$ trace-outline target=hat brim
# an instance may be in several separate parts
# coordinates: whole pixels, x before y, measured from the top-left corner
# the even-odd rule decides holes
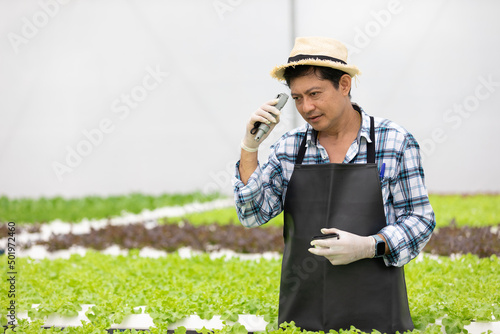
[[[337,69],[345,72],[352,77],[354,77],[361,74],[360,70],[356,66],[352,65],[348,65],[328,60],[323,60],[311,58],[312,59],[303,59],[298,61],[292,62],[283,65],[275,66],[270,73],[272,77],[276,79],[281,81],[285,81],[284,74],[286,68],[290,67],[294,67],[300,65],[310,65],[314,66],[327,67]]]

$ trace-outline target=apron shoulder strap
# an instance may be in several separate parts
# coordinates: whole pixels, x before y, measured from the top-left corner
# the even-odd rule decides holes
[[[370,115],[370,135],[371,143],[367,143],[367,163],[375,163],[375,139],[374,118]],[[307,134],[307,129],[306,131],[300,145],[295,164],[302,164],[305,154],[306,150]],[[313,134],[315,134],[315,130],[313,128]]]
[[[371,143],[367,143],[367,163],[375,163],[375,134],[374,119],[371,115],[370,118],[370,135]]]
[[[295,164],[302,164],[303,159],[306,151],[307,133],[308,132],[306,129],[306,131],[300,145],[297,157]],[[314,129],[313,130],[314,132]]]

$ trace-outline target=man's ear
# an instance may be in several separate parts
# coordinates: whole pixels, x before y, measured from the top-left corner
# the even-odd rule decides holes
[[[339,89],[344,96],[348,96],[351,89],[351,85],[352,79],[350,75],[346,74],[343,74],[339,81]]]

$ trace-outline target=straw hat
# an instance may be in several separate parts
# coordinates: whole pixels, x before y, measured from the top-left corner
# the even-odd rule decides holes
[[[347,48],[340,42],[331,38],[319,37],[298,37],[288,59],[287,64],[276,66],[271,72],[272,77],[282,81],[286,81],[283,76],[286,68],[291,66],[293,67],[299,65],[308,65],[328,67],[340,70],[348,73],[352,78],[362,73],[360,71],[356,66],[347,64]]]

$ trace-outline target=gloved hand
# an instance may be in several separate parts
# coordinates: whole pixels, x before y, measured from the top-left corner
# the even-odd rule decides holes
[[[320,230],[324,234],[338,233],[339,237],[338,239],[334,237],[327,239],[313,240],[310,244],[316,248],[309,248],[308,250],[313,254],[326,257],[333,265],[339,265],[348,264],[361,259],[368,258],[373,258],[375,255],[375,239],[370,236],[367,237],[361,236],[337,229],[333,228],[324,228]]]
[[[246,132],[244,137],[241,143],[241,147],[245,150],[249,152],[255,152],[258,150],[258,146],[266,139],[274,128],[279,122],[280,110],[279,110],[273,106],[277,104],[278,99],[274,99],[264,104],[252,114],[247,124],[246,128]],[[255,134],[251,134],[250,132],[254,127],[255,122],[259,122],[268,124],[270,128],[267,133],[263,135],[259,142],[255,141]]]

